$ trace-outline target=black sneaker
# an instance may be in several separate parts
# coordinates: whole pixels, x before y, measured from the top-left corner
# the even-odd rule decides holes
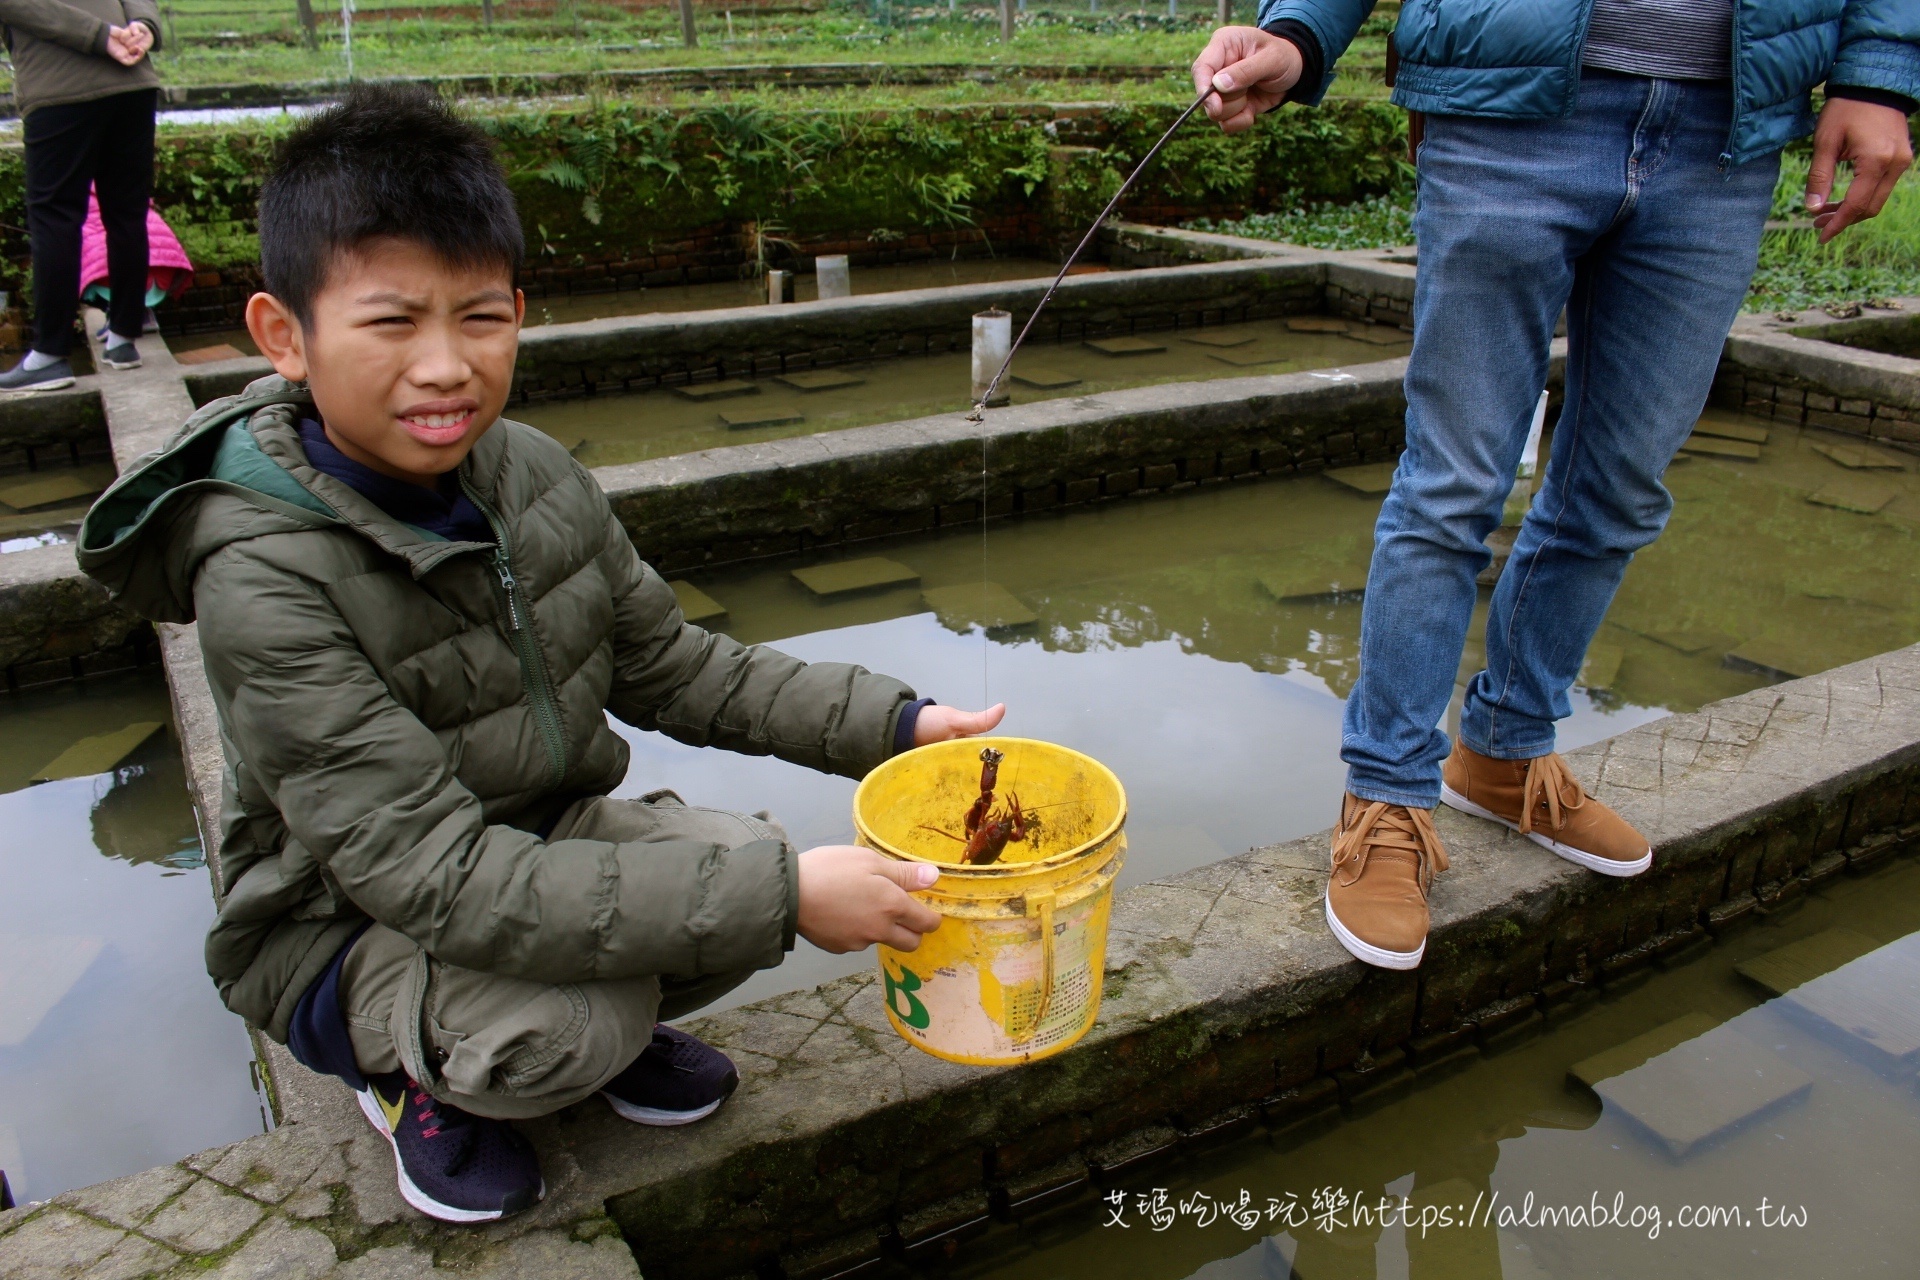
[[[655,1126],[678,1126],[697,1121],[713,1113],[737,1089],[739,1074],[729,1057],[685,1033],[663,1024],[655,1026],[653,1040],[634,1062],[604,1086],[602,1092],[617,1115],[635,1122]]]
[[[544,1185],[532,1146],[506,1122],[470,1115],[429,1095],[402,1071],[368,1078],[368,1087],[357,1094],[363,1114],[394,1148],[400,1193],[409,1205],[430,1217],[455,1224],[495,1220],[531,1207],[544,1196]]]
[[[141,357],[133,343],[124,342],[107,348],[104,353],[104,361],[109,368],[120,370],[129,370],[141,367]]]
[[[34,370],[26,370],[24,357],[20,364],[5,373],[0,373],[0,391],[41,391],[65,388],[74,385],[75,378],[68,360],[63,358]]]
[[[156,314],[153,308],[149,307],[144,312],[142,334],[150,334],[159,332],[159,325]],[[104,342],[111,330],[111,321],[101,326],[96,332],[96,337]]]

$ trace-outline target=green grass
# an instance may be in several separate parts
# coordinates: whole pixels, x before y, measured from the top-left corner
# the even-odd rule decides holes
[[[1920,181],[1911,171],[1902,178],[1878,217],[1851,227],[1824,247],[1810,227],[1769,231],[1763,241],[1759,265],[1747,305],[1750,310],[1796,310],[1827,304],[1898,295],[1920,295]],[[1777,219],[1804,219],[1803,197],[1808,161],[1806,153],[1785,156],[1773,211]]]
[[[1409,196],[1379,196],[1348,204],[1320,203],[1283,213],[1254,214],[1239,220],[1198,219],[1187,225],[1196,230],[1279,241],[1316,248],[1346,250],[1393,247],[1412,244],[1412,204]]]
[[[1169,18],[1164,0],[1102,0],[1096,13],[1091,1],[1030,0],[1011,43],[1000,42],[997,9],[971,0],[951,10],[943,3],[912,7],[882,0],[776,0],[773,5],[696,0],[697,49],[683,47],[676,8],[664,2],[635,7],[599,0],[498,0],[493,26],[485,26],[477,0],[410,6],[391,1],[361,6],[353,25],[353,70],[357,79],[417,75],[582,72],[651,67],[848,62],[1058,65],[1084,63],[1185,67],[1203,46],[1215,14],[1209,0],[1181,0],[1179,16]],[[291,0],[162,0],[164,47],[154,57],[168,84],[279,83],[345,78],[346,68],[339,5],[316,0],[317,47],[309,49]],[[1386,24],[1378,14],[1342,61],[1343,93],[1378,94]],[[1253,0],[1235,0],[1237,21],[1252,21]],[[0,69],[0,88],[10,84],[10,70]]]
[[[1920,295],[1920,179],[1911,172],[1903,177],[1879,217],[1852,227],[1824,247],[1810,227],[1776,228],[1765,233],[1758,266],[1746,306],[1750,310],[1790,310],[1897,295]],[[1411,243],[1412,194],[1411,190],[1345,205],[1317,204],[1281,213],[1256,214],[1233,221],[1199,220],[1189,224],[1193,229],[1333,249],[1365,249],[1395,247]],[[1785,156],[1772,210],[1776,221],[1804,220],[1803,197],[1808,159],[1804,149]]]

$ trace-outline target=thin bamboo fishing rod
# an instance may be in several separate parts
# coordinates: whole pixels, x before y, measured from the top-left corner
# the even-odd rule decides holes
[[[989,384],[984,394],[968,416],[968,421],[983,422],[985,409],[992,401],[1000,384],[1010,369],[1013,358],[1066,275],[1128,190],[1152,162],[1174,134],[1217,90],[1209,85],[1181,114],[1163,134],[1126,178],[1068,257],[1011,345],[1007,356]]]

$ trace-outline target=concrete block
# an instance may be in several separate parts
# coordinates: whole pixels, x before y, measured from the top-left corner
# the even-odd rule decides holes
[[[1390,489],[1396,464],[1383,462],[1331,469],[1324,472],[1328,479],[1363,494],[1384,494]]]
[[[1142,487],[1150,489],[1164,489],[1179,481],[1179,468],[1171,463],[1145,466],[1141,474]]]
[[[864,385],[865,379],[842,371],[825,370],[821,371],[785,373],[773,379],[781,384],[801,391],[812,392],[835,390]]]
[[[164,1165],[130,1176],[67,1192],[56,1198],[56,1203],[129,1230],[139,1227],[162,1205],[196,1180],[193,1173],[176,1165]]]
[[[1758,444],[1706,435],[1696,432],[1681,445],[1682,453],[1747,460],[1756,460],[1761,457],[1761,449]]]
[[[728,609],[699,588],[684,580],[672,580],[669,584],[687,622],[702,625],[727,617]]]
[[[1179,1133],[1168,1125],[1154,1125],[1092,1148],[1085,1155],[1094,1180],[1109,1187],[1144,1173],[1171,1158],[1179,1149]]]
[[[1122,337],[1086,340],[1085,346],[1108,356],[1131,356],[1163,352],[1167,349],[1164,343],[1141,337],[1126,336]]]
[[[761,388],[755,383],[730,379],[720,381],[691,383],[674,387],[675,394],[684,398],[704,402],[758,394]]]
[[[1810,979],[1784,996],[1790,1007],[1831,1027],[1852,1043],[1869,1048],[1869,1058],[1907,1065],[1920,1064],[1920,934],[1914,934],[1865,954],[1824,975]]]
[[[937,615],[942,625],[952,630],[964,632],[975,624],[989,631],[1030,627],[1038,621],[1038,615],[998,583],[981,582],[926,589],[922,594],[923,603]]]
[[[51,1208],[38,1213],[0,1241],[0,1280],[43,1280],[48,1277],[77,1275],[106,1258],[126,1237],[125,1232],[99,1224],[59,1208]]]
[[[994,1187],[991,1198],[996,1215],[1013,1222],[1021,1222],[1078,1201],[1087,1195],[1091,1187],[1091,1174],[1085,1160],[1076,1154],[1047,1166],[1006,1180]]]
[[[1071,505],[1088,502],[1101,495],[1101,482],[1098,478],[1069,480],[1065,483],[1062,501],[1064,505]]]
[[[338,1256],[330,1239],[317,1228],[297,1226],[277,1216],[269,1220],[239,1248],[210,1273],[211,1280],[318,1280],[330,1274]],[[396,1277],[431,1274],[432,1254],[425,1250],[410,1250],[416,1259],[414,1268],[367,1268],[368,1274]],[[477,1270],[468,1274],[486,1275]]]
[[[1603,1101],[1635,1120],[1676,1157],[1685,1157],[1706,1142],[1753,1117],[1804,1096],[1813,1083],[1811,1077],[1776,1054],[1746,1038],[1730,1026],[1721,1026],[1693,1037],[1630,1070],[1598,1081],[1593,1088]]]
[[[1842,466],[1852,470],[1904,470],[1906,465],[1903,460],[1887,452],[1862,445],[1838,443],[1813,443],[1809,447]]]
[[[1782,995],[1817,977],[1821,976],[1874,950],[1880,945],[1877,941],[1853,930],[1841,927],[1828,929],[1736,965],[1734,970],[1772,996]]]
[[[1103,490],[1106,496],[1123,496],[1139,488],[1141,483],[1140,473],[1137,469],[1107,474],[1103,482]]]

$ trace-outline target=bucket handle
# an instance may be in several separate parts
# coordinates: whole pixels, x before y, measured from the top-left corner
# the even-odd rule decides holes
[[[1053,920],[1056,895],[1049,893],[1028,893],[1025,898],[1025,911],[1028,919],[1039,918],[1043,958],[1043,973],[1033,1025],[1036,1034],[1049,1012],[1055,979],[1055,950]]]

